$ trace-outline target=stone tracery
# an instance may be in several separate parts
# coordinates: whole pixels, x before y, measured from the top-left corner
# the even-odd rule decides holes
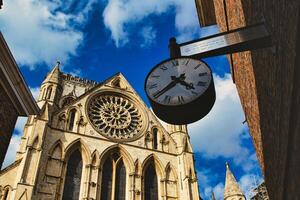
[[[108,95],[108,94],[103,95],[99,94],[101,95],[97,95],[89,101],[88,112],[89,118],[96,129],[105,136],[110,138],[119,139],[128,139],[136,136],[140,133],[142,126],[141,112],[137,108],[135,104],[125,97],[120,96],[113,94]]]

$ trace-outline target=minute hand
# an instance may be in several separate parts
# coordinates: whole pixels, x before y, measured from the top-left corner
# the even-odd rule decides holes
[[[171,82],[165,87],[161,90],[155,93],[153,96],[155,99],[159,97],[167,91],[174,87],[174,85],[175,87],[178,81],[175,80]]]

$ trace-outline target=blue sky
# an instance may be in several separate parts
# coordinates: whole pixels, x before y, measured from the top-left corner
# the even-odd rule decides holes
[[[0,28],[24,76],[34,95],[38,96],[39,86],[49,70],[53,67],[57,60],[60,60],[64,72],[94,80],[101,81],[118,72],[122,72],[143,99],[149,105],[143,89],[145,77],[152,67],[159,62],[169,57],[168,44],[169,38],[175,36],[178,41],[182,42],[212,34],[218,31],[216,26],[200,28],[193,0],[83,0],[79,1],[73,0],[39,0],[10,0],[4,2],[3,8],[0,12]],[[222,199],[225,175],[225,164],[227,160],[246,194],[254,184],[253,176],[259,183],[261,176],[247,125],[242,123],[245,119],[235,87],[231,79],[229,66],[225,56],[204,59],[212,67],[217,93],[217,98],[215,106],[209,115],[200,121],[188,126],[195,154],[197,171],[201,195],[205,199],[210,199],[211,191],[215,192],[217,199]],[[5,163],[7,165],[13,161],[24,123],[25,119],[21,117],[18,121]]]

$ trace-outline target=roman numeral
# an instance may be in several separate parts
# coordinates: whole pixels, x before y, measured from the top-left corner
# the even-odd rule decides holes
[[[178,101],[181,105],[182,104],[184,103],[184,99],[183,96],[178,96]]]
[[[187,61],[186,59],[185,65],[189,65],[187,64],[190,62],[189,58]]]
[[[206,86],[206,82],[199,81],[197,84],[197,86]]]
[[[196,69],[200,67],[201,65],[202,64],[199,64],[193,68]]]
[[[171,96],[166,95],[163,100],[164,103],[170,103],[171,97]]]
[[[149,86],[149,89],[152,89],[157,87],[157,84],[153,84]]]
[[[205,76],[209,74],[206,72],[202,72],[204,73],[199,73],[199,76]]]
[[[168,69],[166,66],[162,65],[161,67],[160,65],[160,69],[164,71]]]
[[[157,75],[152,75],[151,77],[155,78],[159,78],[161,76]]]
[[[174,66],[178,66],[179,65],[178,60],[173,60],[171,61],[173,65]]]

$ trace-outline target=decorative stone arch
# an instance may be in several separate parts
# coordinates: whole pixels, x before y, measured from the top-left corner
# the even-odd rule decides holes
[[[141,175],[142,174],[142,170],[141,163],[139,159],[135,159],[137,160],[134,162],[134,167],[135,167],[134,171],[135,175]]]
[[[164,195],[164,184],[162,184],[162,182],[164,179],[165,175],[163,166],[160,160],[153,154],[151,154],[147,157],[146,157],[142,164],[142,185],[141,189],[142,193],[142,199],[146,198],[145,197],[147,187],[145,185],[147,181],[146,178],[146,171],[149,169],[147,168],[152,166],[150,166],[151,164],[154,168],[156,175],[157,183],[157,195],[158,199],[162,198]]]
[[[9,200],[10,199],[9,196],[10,198],[10,193],[12,190],[13,189],[12,186],[8,185],[7,185],[3,187],[1,193],[1,200]]]
[[[63,151],[63,144],[60,139],[53,144],[49,150],[48,155],[48,157],[46,169],[46,175],[47,175],[58,178],[61,177],[63,163],[62,159]]]
[[[40,148],[41,140],[40,142],[40,137],[38,136],[36,136],[31,139],[29,139],[28,143],[27,147],[28,146],[34,149],[38,150]]]
[[[178,177],[174,166],[169,162],[168,163],[166,166],[165,171],[166,176],[165,177],[165,190],[166,194],[165,195],[169,198],[173,199],[177,199],[178,195]]]
[[[77,131],[77,122],[82,115],[81,111],[78,107],[74,106],[70,106],[67,111],[66,114],[67,117],[66,130],[74,132]],[[75,111],[73,118],[72,116],[71,116],[73,111]]]
[[[98,194],[100,198],[104,198],[108,197],[113,198],[117,198],[115,197],[121,194],[122,198],[129,199],[132,194],[132,176],[131,176],[134,172],[134,165],[133,160],[130,154],[120,145],[116,144],[109,147],[105,150],[103,152],[100,156],[100,165],[99,182],[101,186]],[[123,169],[122,172],[117,169]],[[108,188],[107,185],[111,185]],[[103,174],[104,170],[106,172]],[[111,182],[108,181],[111,180]]]
[[[63,153],[62,159],[64,162],[62,172],[61,184],[59,184],[63,187],[60,187],[60,194],[64,195],[64,187],[67,176],[68,165],[69,159],[72,155],[74,152],[75,154],[77,150],[80,152],[82,164],[80,180],[80,186],[79,199],[82,199],[87,198],[88,193],[89,177],[89,169],[86,167],[91,165],[91,153],[88,147],[82,139],[78,138],[69,144],[66,148]]]
[[[67,121],[67,117],[66,112],[63,112],[58,114],[57,124],[57,128],[60,129],[64,130],[66,129]]]
[[[143,174],[144,172],[145,166],[146,168],[149,163],[150,165],[150,162],[154,162],[154,163],[156,170],[157,174],[161,180],[162,179],[165,177],[165,176],[163,164],[161,162],[157,157],[156,155],[152,153],[153,154],[148,155],[144,160],[141,166]]]
[[[66,162],[71,154],[76,150],[78,149],[81,153],[82,159],[83,159],[83,163],[87,165],[90,164],[91,164],[91,154],[90,150],[87,145],[82,139],[78,138],[70,143],[66,148],[63,153],[62,159]]]
[[[99,166],[100,162],[100,155],[98,151],[97,150],[96,148],[91,155],[91,165],[95,167],[98,166]]]
[[[60,139],[55,142],[54,143],[50,148],[48,154],[48,156],[54,157],[58,159],[59,158],[55,155],[54,154],[58,153],[54,151],[58,150],[57,149],[58,147],[61,151],[60,160],[62,157],[64,147],[62,141]]]
[[[104,150],[100,156],[100,166],[102,165],[105,160],[106,157],[110,155],[109,154],[115,151],[119,151],[119,152],[122,157],[127,170],[128,170],[128,173],[134,172],[134,164],[133,160],[131,156],[127,151],[127,150],[120,145],[118,144],[114,145],[113,145]]]
[[[68,105],[76,99],[76,97],[72,95],[67,95],[63,97],[62,98],[59,102],[59,107],[61,108],[65,106],[66,105]]]
[[[51,99],[52,94],[53,90],[53,85],[52,84],[48,86],[47,85],[46,94],[44,98],[45,99]]]
[[[178,180],[178,176],[176,172],[175,167],[169,162],[168,162],[165,168],[165,175],[166,175],[165,177],[167,180],[171,177],[168,177],[168,175],[172,175],[174,180],[178,181],[176,180]],[[168,174],[169,173],[171,174]]]
[[[152,148],[155,149],[160,149],[161,131],[162,132],[160,129],[161,128],[157,126],[153,126],[151,129],[152,141]]]

